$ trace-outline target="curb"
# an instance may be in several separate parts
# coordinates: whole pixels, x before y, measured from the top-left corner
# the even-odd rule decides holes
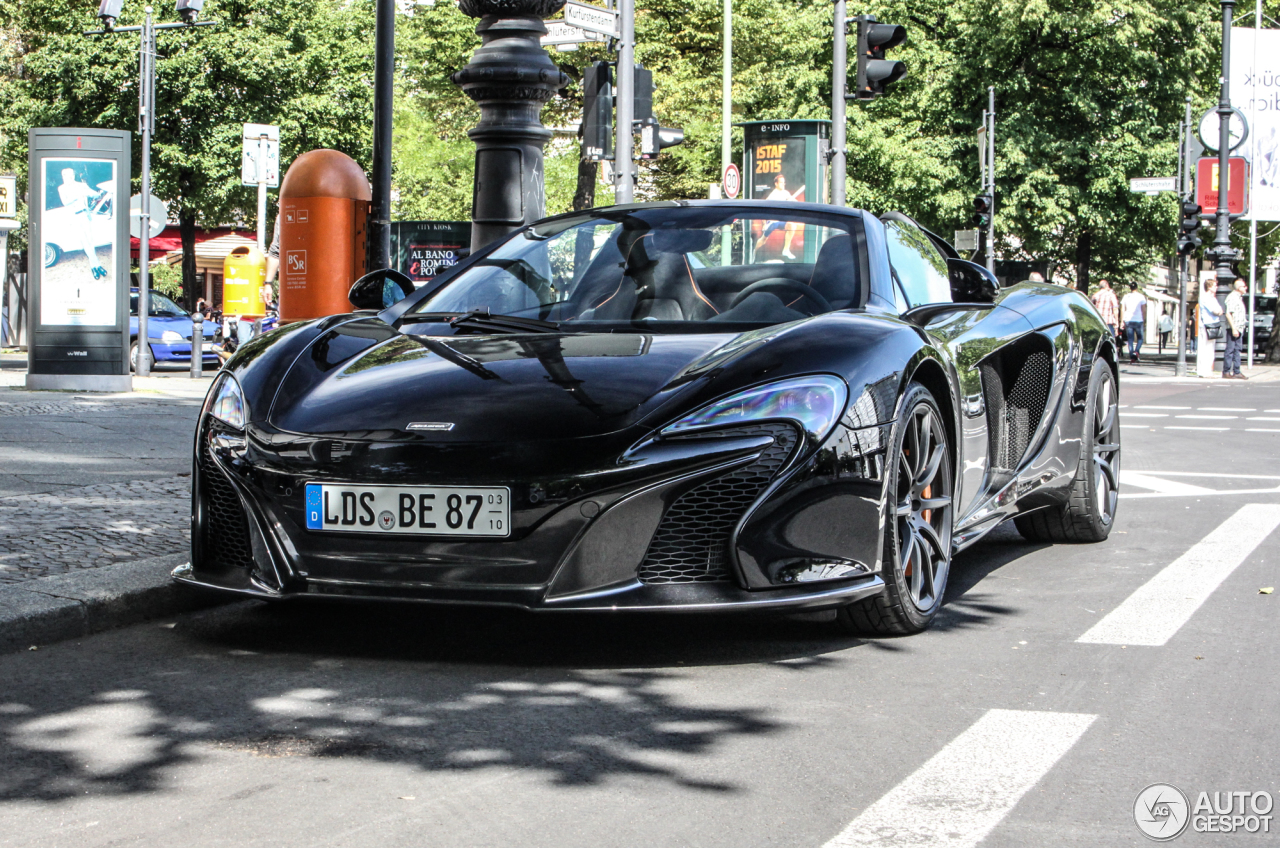
[[[161,617],[222,604],[231,600],[175,583],[170,576],[172,569],[190,558],[184,553],[151,558],[72,573],[33,579],[14,584],[0,584],[0,654],[76,638]]]

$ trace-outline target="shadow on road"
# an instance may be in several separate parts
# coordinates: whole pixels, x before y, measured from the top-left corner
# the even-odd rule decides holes
[[[57,800],[90,794],[123,795],[164,791],[172,767],[205,761],[219,749],[267,757],[346,757],[408,765],[428,771],[527,770],[559,786],[595,785],[615,776],[640,775],[711,793],[737,792],[735,784],[696,775],[701,756],[732,739],[773,734],[782,729],[767,704],[732,704],[690,696],[689,675],[682,666],[757,663],[800,674],[838,662],[826,654],[861,643],[807,623],[763,618],[685,617],[543,617],[380,605],[306,605],[274,607],[240,604],[184,617],[168,629],[154,626],[98,636],[92,650],[67,645],[0,659],[6,684],[0,704],[0,800]]]

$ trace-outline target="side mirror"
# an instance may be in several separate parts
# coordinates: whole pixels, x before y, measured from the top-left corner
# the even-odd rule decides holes
[[[356,309],[382,311],[416,291],[413,282],[404,274],[393,269],[378,269],[362,277],[354,283],[349,291],[348,299]]]
[[[999,291],[999,283],[996,277],[984,267],[975,263],[957,258],[948,258],[947,262],[948,274],[953,300],[957,302],[976,303],[990,303],[994,301]]]

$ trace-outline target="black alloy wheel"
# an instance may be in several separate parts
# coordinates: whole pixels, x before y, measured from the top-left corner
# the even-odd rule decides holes
[[[878,635],[904,635],[926,630],[940,609],[950,571],[954,479],[947,427],[929,390],[913,382],[904,397],[891,448],[892,465],[889,469],[883,576],[885,588],[879,595],[845,606],[837,619],[848,628]]]

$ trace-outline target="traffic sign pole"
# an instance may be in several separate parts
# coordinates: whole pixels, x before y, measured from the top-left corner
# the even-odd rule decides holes
[[[846,110],[847,66],[847,0],[835,0],[833,18],[833,62],[832,85],[832,135],[830,167],[831,175],[831,201],[833,205],[842,206],[846,204],[846,147],[847,129]]]
[[[635,72],[634,55],[634,0],[619,0],[620,32],[617,68],[615,165],[614,169],[615,191],[615,203],[632,203],[634,195],[634,150],[633,130],[635,89],[634,82]]]
[[[146,6],[144,23],[140,31],[140,128],[142,137],[140,219],[138,329],[135,374],[141,378],[150,375],[149,317],[150,297],[149,275],[150,207],[150,156],[151,136],[154,125],[154,61],[155,44],[152,26],[152,6]]]

